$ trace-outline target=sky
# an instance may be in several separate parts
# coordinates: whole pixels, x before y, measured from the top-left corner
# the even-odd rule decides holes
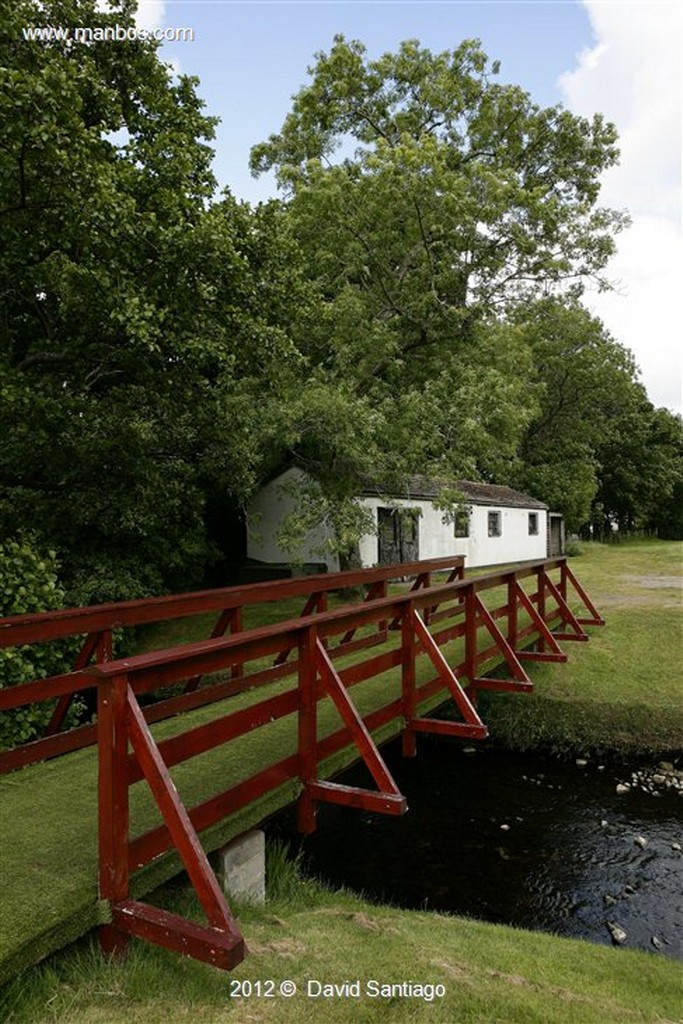
[[[165,43],[160,53],[177,71],[198,76],[207,112],[222,119],[216,133],[214,170],[220,185],[253,204],[277,194],[272,176],[252,179],[248,169],[250,147],[278,131],[318,52],[329,49],[336,32],[362,41],[373,58],[412,37],[435,51],[451,49],[465,38],[478,38],[491,59],[501,61],[500,81],[519,84],[542,106],[559,104],[587,118],[600,111],[619,129],[621,164],[604,174],[600,204],[629,212],[632,226],[618,237],[618,249],[606,272],[616,289],[608,294],[588,290],[583,302],[634,355],[652,404],[680,412],[683,369],[683,251],[681,209],[681,72],[683,4],[666,0],[552,0],[492,0],[425,2],[382,0],[235,2],[231,0],[140,0],[138,22],[145,27],[188,27],[194,29],[194,41]]]

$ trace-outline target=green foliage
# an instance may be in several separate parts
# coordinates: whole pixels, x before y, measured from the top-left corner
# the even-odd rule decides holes
[[[612,521],[630,529],[645,515],[657,486],[667,488],[664,464],[670,458],[673,475],[673,450],[662,442],[659,447],[650,443],[652,416],[659,422],[660,416],[647,400],[631,353],[611,338],[600,321],[588,313],[577,301],[566,297],[521,304],[510,314],[525,335],[533,357],[530,377],[537,390],[539,409],[524,433],[518,452],[519,460],[510,470],[515,483],[546,501],[554,509],[563,513],[569,530],[577,530],[590,521],[600,521],[600,530]]]
[[[302,342],[311,373],[302,386],[289,449],[333,501],[341,488],[344,500],[368,481],[388,495],[411,473],[446,479],[481,476],[507,483],[519,440],[538,413],[544,383],[532,373],[530,340],[522,324],[500,315],[525,296],[537,296],[552,283],[600,276],[624,218],[596,207],[599,175],[616,160],[615,131],[598,116],[588,122],[558,108],[540,109],[521,88],[495,84],[495,73],[477,42],[466,41],[453,51],[433,54],[412,40],[372,62],[361,43],[337,36],[329,53],[318,53],[309,84],[298,93],[280,132],[252,150],[253,173],[274,169],[287,196],[292,231],[301,248],[309,279],[320,292],[321,314]],[[586,512],[596,486],[592,472],[580,483],[576,519]],[[554,482],[538,479],[536,489],[559,489]]]
[[[29,614],[61,608],[64,604],[64,591],[58,580],[58,565],[54,551],[39,551],[32,538],[8,539],[0,543],[0,617]],[[70,666],[69,655],[72,645],[61,641],[22,647],[0,648],[0,689],[67,671]],[[6,749],[36,738],[48,723],[53,706],[42,704],[0,712],[0,749]]]
[[[284,400],[300,361],[290,334],[308,310],[305,288],[298,283],[296,250],[276,203],[254,212],[226,195],[209,207],[216,186],[210,168],[214,120],[206,116],[193,79],[172,76],[152,40],[72,46],[23,40],[21,26],[49,22],[62,25],[133,24],[134,4],[126,2],[104,15],[93,0],[19,1],[0,15],[0,117],[5,128],[0,155],[0,411],[0,532],[11,534],[31,523],[42,542],[59,550],[65,582],[78,601],[139,596],[168,588],[187,589],[200,579],[217,552],[204,523],[207,493],[237,504],[253,491],[286,428]]]

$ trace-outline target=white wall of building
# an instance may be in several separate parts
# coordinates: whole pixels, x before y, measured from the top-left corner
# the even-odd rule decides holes
[[[268,563],[290,563],[295,561],[327,564],[329,571],[339,571],[339,561],[335,555],[322,555],[316,549],[322,547],[328,534],[322,526],[310,532],[306,542],[296,556],[279,546],[278,537],[285,517],[296,510],[297,500],[288,490],[305,475],[298,468],[293,467],[263,486],[250,504],[247,513],[247,554],[249,558]]]
[[[395,499],[390,506],[419,509],[419,558],[424,559],[463,555],[469,568],[545,558],[547,549],[547,510],[535,509],[488,505],[470,505],[469,538],[456,538],[453,523],[444,523],[441,512],[427,499]],[[248,534],[247,557],[268,563],[294,562],[294,556],[280,547],[277,538],[285,516],[296,509],[296,499],[286,489],[303,476],[301,469],[291,468],[262,488],[250,504],[247,519]],[[322,526],[310,533],[296,561],[320,563],[325,562],[331,572],[339,569],[338,557],[319,552],[328,535]],[[362,564],[369,567],[378,563],[378,538],[376,534],[364,536],[359,544]],[[500,512],[501,535],[493,538],[488,535],[488,511]],[[371,509],[376,523],[378,507],[389,507],[388,502],[371,496],[359,499],[365,507]],[[538,530],[536,535],[529,535],[529,512],[536,513]]]
[[[391,506],[419,509],[419,558],[424,559],[463,555],[468,567],[483,566],[546,558],[547,511],[543,509],[532,509],[497,506],[471,505],[469,538],[456,538],[453,523],[443,523],[443,513],[428,500],[395,499]],[[378,536],[363,537],[360,544],[361,559],[364,566],[375,565],[378,560]],[[501,516],[501,536],[488,537],[488,511],[499,511]],[[372,510],[377,522],[377,507],[387,507],[387,502],[379,499],[364,497],[361,503]],[[529,512],[537,514],[538,535],[529,535]]]

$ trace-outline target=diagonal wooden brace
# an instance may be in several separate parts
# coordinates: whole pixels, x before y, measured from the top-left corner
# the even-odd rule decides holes
[[[211,639],[222,637],[229,628],[231,634],[241,631],[243,627],[242,608],[238,606],[226,609],[222,611],[213,627],[210,635]],[[189,693],[196,691],[201,683],[202,677],[198,675],[188,680],[184,688],[184,692]],[[233,666],[231,670],[231,678],[241,677],[244,672],[244,667],[241,663]]]
[[[543,569],[540,574],[548,591],[557,603],[563,621],[573,629],[573,633],[565,632],[553,634],[558,639],[577,641],[587,641],[589,638],[587,633],[583,629],[566,602],[560,591]]]
[[[363,603],[369,603],[377,599],[383,598],[387,596],[387,580],[380,580],[371,584],[365,597]],[[345,632],[340,642],[340,646],[350,642],[357,631],[357,626]],[[386,632],[386,622],[379,622],[377,631],[382,632]]]
[[[409,727],[418,731],[442,734],[472,739],[486,739],[488,730],[461,686],[455,674],[419,614],[412,607],[408,612],[416,636],[438,672],[440,677],[453,698],[465,722],[450,722],[433,719],[413,717],[408,723]]]
[[[127,692],[128,730],[133,749],[171,836],[209,921],[210,928],[202,929],[209,950],[216,941],[216,933],[221,936],[225,946],[238,952],[242,942],[242,956],[244,952],[242,937],[184,806],[158,748],[150,732],[136,697],[129,684]],[[160,941],[163,933],[151,923],[148,937],[153,941]],[[201,942],[193,955],[201,956]],[[132,921],[141,916],[133,914]]]
[[[425,587],[429,587],[431,580],[431,573],[420,573],[415,579],[410,589],[410,593]],[[389,626],[389,630],[396,630],[400,628],[401,620],[401,616],[396,616],[391,622]]]
[[[474,606],[477,614],[489,632],[499,649],[513,675],[513,679],[499,680],[494,678],[478,677],[471,680],[471,685],[476,689],[491,689],[508,690],[520,692],[532,692],[533,684],[520,662],[515,652],[501,631],[490,613],[477,594],[474,594]]]
[[[517,657],[529,660],[548,662],[565,662],[569,659],[559,646],[556,638],[547,625],[529,597],[525,592],[519,582],[515,580],[513,585],[515,598],[528,613],[534,625],[545,642],[550,647],[550,651],[523,651],[516,650]]]
[[[591,618],[577,618],[576,621],[581,625],[605,626],[605,621],[601,616],[583,588],[565,561],[562,567],[562,574],[563,582],[568,580],[590,614]]]
[[[112,659],[112,634],[110,629],[97,633],[92,633],[87,636],[73,664],[73,672],[78,671],[86,667],[91,661],[94,654],[99,662],[107,661]],[[61,696],[56,705],[45,732],[45,736],[55,735],[60,729],[75,696],[73,692]]]
[[[302,610],[300,617],[306,617],[310,615],[315,611],[322,612],[327,609],[327,596],[325,592],[314,592],[308,598]],[[273,663],[275,667],[285,663],[294,646],[289,646],[281,651],[276,657]]]
[[[346,804],[374,811],[382,810],[381,801],[385,801],[387,813],[403,813],[407,808],[406,802],[378,750],[363,720],[351,701],[345,688],[331,661],[327,651],[318,636],[315,643],[315,658],[316,666],[325,687],[358,748],[364,761],[380,791],[379,795],[367,789],[352,787],[341,787],[312,780],[307,785],[308,791],[314,799]]]

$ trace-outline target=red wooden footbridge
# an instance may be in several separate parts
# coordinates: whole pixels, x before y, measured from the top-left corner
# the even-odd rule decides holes
[[[299,828],[305,833],[315,829],[317,805],[327,802],[400,816],[407,806],[372,736],[392,725],[401,736],[404,756],[415,756],[417,734],[425,732],[475,740],[485,739],[488,731],[477,710],[477,693],[483,689],[524,692],[532,689],[525,662],[566,660],[561,641],[587,641],[585,626],[604,623],[563,557],[465,579],[462,558],[454,557],[394,566],[313,576],[144,600],[0,619],[0,649],[78,637],[81,644],[72,672],[0,690],[0,712],[49,700],[54,707],[45,737],[0,754],[0,772],[7,772],[97,743],[99,894],[110,910],[99,936],[106,952],[122,953],[131,934],[229,970],[246,956],[245,943],[198,837],[200,833],[293,779],[298,785]],[[173,767],[289,717],[292,724],[292,750],[274,761],[263,748],[260,769],[188,809],[170,773]],[[209,922],[199,925],[131,897],[131,880],[138,870],[174,848],[180,856]],[[125,658],[115,658],[113,638],[117,629],[201,614],[217,614],[210,639]],[[350,747],[364,760],[376,788],[348,787],[324,777],[333,756]],[[130,789],[146,779],[163,823],[134,837],[130,825]],[[244,629],[243,612],[250,606],[299,597],[306,599],[299,617]],[[73,696],[89,689],[97,692],[97,722],[66,730],[62,728]],[[155,738],[151,724],[214,704],[215,715],[165,738]],[[361,587],[365,600],[328,609],[330,594]],[[432,718],[434,709],[451,697],[458,719]],[[412,586],[387,587],[396,578],[413,579]]]

